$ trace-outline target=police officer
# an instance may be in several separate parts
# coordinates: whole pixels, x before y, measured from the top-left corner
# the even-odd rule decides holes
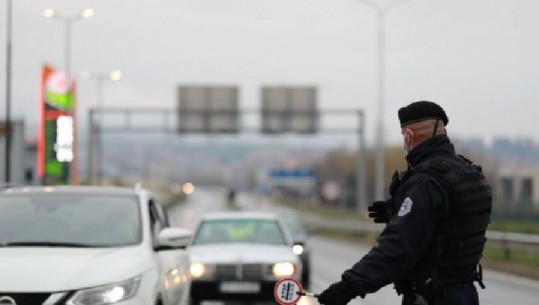
[[[402,305],[479,305],[475,281],[483,288],[481,267],[479,263],[486,239],[485,234],[490,218],[492,202],[491,190],[479,167],[456,153],[447,135],[446,128],[448,118],[445,112],[437,103],[420,100],[398,110],[408,166],[406,172],[396,172],[392,180],[389,192],[391,196],[388,200],[375,202],[368,208],[369,216],[379,223],[387,223],[375,246],[358,262],[342,274],[341,280],[333,284],[318,296],[319,303],[326,305],[344,305],[357,296],[364,298],[366,294],[372,293],[389,284],[393,283],[398,294],[402,296]]]

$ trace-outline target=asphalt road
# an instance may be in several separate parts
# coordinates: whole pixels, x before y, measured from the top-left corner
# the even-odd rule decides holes
[[[345,269],[349,268],[369,250],[368,246],[346,241],[335,240],[317,236],[311,236],[307,242],[311,250],[312,268],[313,272],[310,292],[319,293],[333,282],[340,279],[340,275]],[[539,305],[539,282],[489,270],[484,270],[484,282],[488,289],[483,290],[479,289],[480,303],[486,305]],[[170,216],[172,224],[192,229],[201,215],[210,212],[227,210],[226,197],[226,189],[198,189],[190,196],[185,204],[177,206],[170,211]],[[390,285],[383,288],[375,294],[367,295],[365,299],[356,298],[349,304],[358,305],[379,305],[400,304],[400,299]],[[239,195],[238,200],[239,208],[253,210],[252,209],[275,210],[275,206],[265,199],[247,195]],[[305,297],[299,305],[314,305],[318,304],[315,300]]]

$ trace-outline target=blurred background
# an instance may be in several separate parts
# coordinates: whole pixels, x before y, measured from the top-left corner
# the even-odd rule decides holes
[[[397,114],[399,108],[417,100],[429,100],[439,103],[449,115],[448,134],[459,152],[482,166],[494,190],[493,243],[485,255],[494,261],[512,263],[505,270],[518,269],[527,276],[539,277],[537,245],[539,230],[539,128],[535,121],[539,111],[537,80],[539,76],[539,2],[532,0],[433,1],[429,0],[197,0],[127,1],[81,0],[19,1],[7,0],[0,2],[0,142],[1,148],[0,179],[7,184],[82,184],[131,185],[140,182],[157,192],[169,206],[186,203],[200,188],[249,194],[297,209],[304,215],[334,215],[337,219],[366,220],[366,207],[374,200],[385,198],[393,171],[406,169]],[[369,238],[363,229],[318,224],[318,228]],[[504,233],[528,234],[522,240]]]

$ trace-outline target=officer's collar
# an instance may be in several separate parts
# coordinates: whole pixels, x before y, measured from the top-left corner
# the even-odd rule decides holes
[[[419,163],[425,159],[435,156],[446,154],[455,154],[454,148],[449,139],[446,135],[438,135],[433,137],[432,137],[411,150],[407,155],[406,158],[409,167],[415,167]]]

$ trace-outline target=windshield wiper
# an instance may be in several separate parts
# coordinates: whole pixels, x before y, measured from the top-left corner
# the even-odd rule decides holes
[[[96,245],[84,244],[80,243],[62,242],[2,242],[1,244],[0,242],[0,247],[22,247],[26,246],[37,247],[75,247],[86,248],[97,247]]]

